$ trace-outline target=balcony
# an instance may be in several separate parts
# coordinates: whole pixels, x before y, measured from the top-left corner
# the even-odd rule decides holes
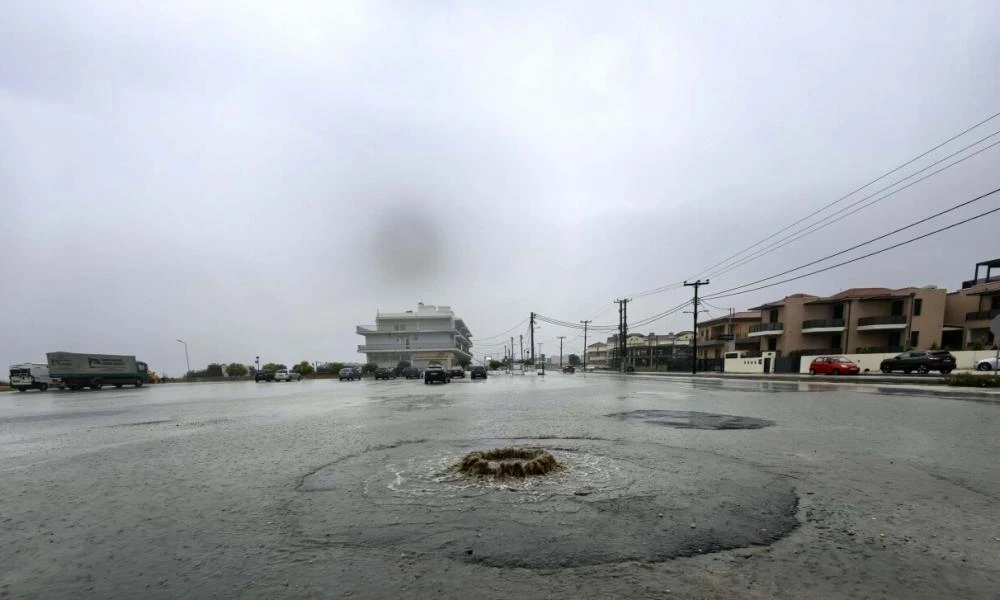
[[[904,315],[881,315],[879,316],[863,317],[858,319],[857,331],[893,330],[906,329],[907,317]]]
[[[845,320],[841,318],[836,319],[813,319],[802,321],[802,333],[836,333],[844,331],[845,327]]]
[[[437,346],[432,345],[426,346],[417,345],[403,346],[399,344],[371,344],[367,345],[357,345],[357,353],[391,353],[395,354],[400,353],[431,352],[456,352],[460,354],[471,356],[471,352],[458,346],[447,346],[443,345]]]
[[[783,323],[779,322],[773,322],[771,323],[762,323],[751,326],[749,330],[748,337],[777,336],[783,334]]]
[[[1000,309],[992,309],[994,310],[967,312],[964,320],[969,321],[990,320],[1000,315]]]
[[[368,335],[378,333],[374,326],[365,326],[357,325],[356,328],[356,333],[359,335]]]

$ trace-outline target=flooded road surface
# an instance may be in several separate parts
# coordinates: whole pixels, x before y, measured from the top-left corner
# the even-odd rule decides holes
[[[96,392],[0,394],[0,598],[332,597],[369,598],[859,598],[986,598],[1000,590],[1000,405],[798,383],[636,378],[551,374],[426,386],[419,381],[178,384]],[[562,467],[553,473],[499,481],[464,475],[450,468],[468,452],[505,447],[533,448],[552,453]]]

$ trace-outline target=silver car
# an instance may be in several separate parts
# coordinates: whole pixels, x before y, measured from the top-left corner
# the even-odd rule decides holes
[[[274,382],[289,381],[298,381],[302,379],[302,375],[300,373],[287,369],[282,369],[275,372],[274,377]]]

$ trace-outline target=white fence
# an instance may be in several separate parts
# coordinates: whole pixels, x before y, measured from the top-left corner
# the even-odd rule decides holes
[[[862,371],[878,372],[882,360],[896,356],[900,353],[874,353],[870,354],[842,354],[859,365]],[[956,359],[956,370],[973,369],[976,362],[981,359],[995,356],[996,350],[983,350],[981,351],[951,351]],[[803,355],[800,366],[800,373],[808,373],[813,357]]]

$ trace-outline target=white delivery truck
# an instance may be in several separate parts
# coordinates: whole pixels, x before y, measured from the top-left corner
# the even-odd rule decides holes
[[[37,389],[41,391],[45,391],[52,385],[58,383],[50,377],[48,366],[44,364],[23,363],[25,364],[15,364],[10,366],[10,386],[19,391],[24,392],[30,389]]]
[[[98,390],[106,384],[119,388],[126,384],[141,387],[148,382],[148,368],[145,362],[136,361],[135,356],[121,355],[87,354],[64,352],[52,352],[47,354],[49,372],[52,377],[60,380],[63,386],[75,391],[87,387],[93,390]]]

